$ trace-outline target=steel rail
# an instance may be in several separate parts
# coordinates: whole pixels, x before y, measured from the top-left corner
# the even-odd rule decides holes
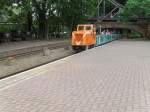
[[[49,45],[45,46],[47,45],[41,46],[40,47],[40,48],[36,50],[27,51],[22,53],[11,54],[10,52],[10,54],[6,56],[0,57],[0,61],[3,61],[9,58],[10,57],[16,58],[24,56],[26,56],[38,53],[43,52],[43,48],[46,47],[50,50],[58,49],[59,48],[68,47],[69,45],[69,43],[68,42],[65,42],[61,43],[57,43]],[[21,50],[20,48],[19,50]]]

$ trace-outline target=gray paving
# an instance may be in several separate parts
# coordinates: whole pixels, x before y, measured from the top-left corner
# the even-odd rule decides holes
[[[6,84],[6,86],[0,89],[0,112],[150,112],[150,42],[144,41],[116,41],[106,45],[89,50],[64,59],[29,71],[16,75],[16,80],[13,84]],[[4,83],[6,81],[10,81],[15,79],[14,77],[0,81],[0,83]],[[17,81],[17,77],[21,76],[25,78]]]

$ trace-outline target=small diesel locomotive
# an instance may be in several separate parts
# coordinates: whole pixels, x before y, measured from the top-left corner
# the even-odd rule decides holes
[[[77,31],[73,31],[72,34],[72,48],[75,50],[83,50],[94,47],[94,46],[96,42],[96,29],[95,25],[91,24],[85,25],[82,24],[77,26]]]

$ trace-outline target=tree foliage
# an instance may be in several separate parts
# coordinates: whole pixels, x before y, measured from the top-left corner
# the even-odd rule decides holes
[[[133,17],[138,17],[136,18],[141,17],[150,17],[150,0],[128,0],[123,11],[122,16],[126,18]]]
[[[49,30],[50,25],[62,25],[66,27],[71,31],[78,23],[82,23],[85,17],[97,15],[96,10],[97,12],[97,0],[0,0],[0,20],[2,21],[23,23],[28,25],[28,31],[30,31],[34,29],[34,28],[38,28],[36,29],[39,33],[39,37],[43,38],[47,38]],[[126,17],[149,17],[150,15],[150,0],[128,0],[122,13],[121,16]]]
[[[37,23],[38,27],[38,31],[41,38],[45,38],[47,37],[49,25],[60,25],[60,24],[65,26],[69,29],[72,30],[78,23],[82,22],[82,20],[85,16],[89,15],[93,14],[92,13],[95,9],[95,5],[97,1],[89,0],[1,0],[0,3],[0,17],[1,21],[14,21],[22,23],[27,23],[30,27],[27,29],[31,29],[32,21],[34,22],[32,23]]]

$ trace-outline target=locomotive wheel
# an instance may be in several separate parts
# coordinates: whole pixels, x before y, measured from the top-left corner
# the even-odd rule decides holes
[[[81,52],[83,49],[83,47],[79,46],[72,46],[72,49],[76,52]]]
[[[90,45],[90,49],[94,48],[94,45]]]

